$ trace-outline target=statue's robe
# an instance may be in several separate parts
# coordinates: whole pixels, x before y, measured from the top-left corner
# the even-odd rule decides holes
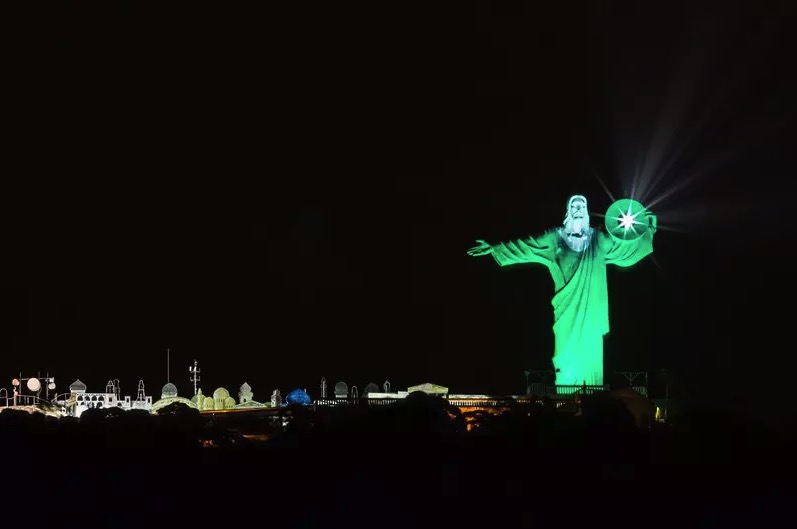
[[[581,253],[571,250],[560,235],[562,228],[556,228],[536,238],[531,237],[494,245],[492,255],[500,267],[524,263],[538,263],[547,266],[553,279],[555,292],[553,299],[555,347],[553,359],[557,385],[603,385],[603,338],[609,331],[607,277],[606,268],[609,264],[624,267],[633,266],[653,251],[652,239],[656,228],[648,229],[644,235],[633,241],[618,241],[605,233],[593,228],[590,243]]]

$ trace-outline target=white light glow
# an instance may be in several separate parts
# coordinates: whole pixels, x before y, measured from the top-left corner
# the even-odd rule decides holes
[[[627,212],[621,213],[620,217],[614,217],[614,220],[617,220],[619,222],[619,226],[623,228],[624,232],[624,237],[630,229],[636,234],[638,233],[634,227],[634,225],[641,225],[645,224],[635,219],[637,216],[645,210],[641,210],[636,213],[632,214],[632,205],[633,204],[629,203],[628,210]]]

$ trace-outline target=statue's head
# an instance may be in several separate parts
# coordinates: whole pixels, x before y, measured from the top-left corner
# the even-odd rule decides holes
[[[566,215],[563,224],[566,234],[582,234],[590,227],[589,220],[589,216],[587,208],[587,199],[582,195],[575,195],[570,197],[568,201]]]
[[[568,200],[567,209],[563,225],[559,230],[560,235],[569,248],[574,251],[580,252],[589,247],[593,232],[589,222],[589,215],[587,209],[587,199],[582,195],[574,195]]]

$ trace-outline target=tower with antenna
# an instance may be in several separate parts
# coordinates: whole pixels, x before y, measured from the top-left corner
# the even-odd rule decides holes
[[[141,401],[142,402],[146,400],[144,381],[141,379],[138,384],[137,401]]]
[[[198,363],[195,358],[193,366],[189,366],[189,373],[191,373],[190,381],[193,383],[194,389],[194,395],[197,395],[198,389],[198,384],[200,381],[200,370],[198,367]]]

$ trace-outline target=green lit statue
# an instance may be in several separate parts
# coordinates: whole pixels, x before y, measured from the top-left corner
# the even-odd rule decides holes
[[[652,241],[656,228],[656,217],[635,200],[623,199],[613,203],[606,215],[607,234],[590,226],[586,197],[576,194],[569,199],[563,226],[546,231],[541,237],[530,237],[493,245],[478,239],[478,245],[467,251],[472,257],[491,254],[500,267],[523,263],[538,263],[547,266],[553,279],[555,292],[553,299],[555,347],[553,359],[557,385],[603,385],[603,338],[609,332],[607,279],[606,264],[624,267],[632,266],[653,252]]]

